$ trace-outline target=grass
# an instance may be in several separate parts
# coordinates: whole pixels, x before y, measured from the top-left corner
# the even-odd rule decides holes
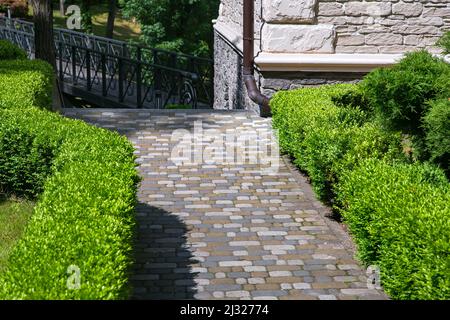
[[[138,40],[141,31],[139,24],[129,20],[125,19],[119,10],[116,15],[115,21],[114,32],[113,38],[117,40],[127,41],[132,40]],[[105,36],[106,30],[106,26],[108,15],[108,8],[107,4],[99,4],[91,6],[90,10],[92,14],[93,29],[93,33],[98,36]],[[61,16],[58,6],[55,6],[53,11],[54,19],[54,26],[60,28],[67,28],[66,21],[67,17]],[[30,17],[32,14],[31,5],[30,7]]]
[[[5,270],[10,252],[13,247],[20,238],[24,231],[26,225],[33,212],[34,203],[30,201],[13,199],[7,199],[0,196],[0,273]]]

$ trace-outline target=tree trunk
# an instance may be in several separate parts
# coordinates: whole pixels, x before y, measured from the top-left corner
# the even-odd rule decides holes
[[[106,34],[105,36],[112,39],[113,38],[114,24],[116,15],[117,7],[117,0],[109,0],[109,9],[107,23],[106,30]]]
[[[56,65],[54,45],[53,30],[53,23],[52,0],[33,0],[32,2],[34,19],[35,43],[35,58],[44,60],[50,63],[56,70]]]
[[[43,60],[49,63],[53,67],[55,76],[53,81],[52,96],[52,109],[55,111],[61,111],[62,102],[62,95],[59,93],[56,72],[56,62],[53,31],[53,21],[52,0],[32,0],[33,14],[35,38],[34,42],[35,44],[35,58]]]
[[[60,14],[63,18],[65,15],[65,0],[60,0],[59,3]]]

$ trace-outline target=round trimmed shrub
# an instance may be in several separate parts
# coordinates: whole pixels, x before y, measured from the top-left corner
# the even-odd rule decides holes
[[[425,51],[417,51],[419,52],[408,53],[405,58],[398,63],[390,68],[381,68],[369,73],[361,83],[362,89],[375,115],[380,118],[382,123],[388,128],[396,130],[401,130],[407,133],[423,136],[423,129],[421,125],[421,120],[428,110],[429,106],[428,101],[440,98],[446,98],[450,97],[450,66],[443,60],[433,56],[429,53]]]
[[[430,109],[423,119],[423,125],[425,129],[426,137],[426,144],[427,150],[431,157],[431,160],[441,165],[444,170],[449,174],[450,164],[450,100],[448,99],[439,100],[430,102]]]

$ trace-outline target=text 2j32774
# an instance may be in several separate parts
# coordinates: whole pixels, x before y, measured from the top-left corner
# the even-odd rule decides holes
[[[269,315],[269,309],[268,305],[248,304],[225,304],[223,308],[215,307],[189,306],[191,305],[182,307],[180,311],[180,315],[203,315],[209,318],[213,317],[214,314],[222,314],[229,317],[237,316],[256,315]]]

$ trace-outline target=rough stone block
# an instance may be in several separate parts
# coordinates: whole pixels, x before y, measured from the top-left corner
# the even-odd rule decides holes
[[[423,38],[423,36],[417,35],[408,35],[404,37],[404,44],[407,45],[412,45],[414,46],[419,45]]]
[[[444,21],[443,18],[439,17],[419,17],[417,18],[409,18],[406,22],[411,25],[415,25],[434,26],[440,26],[444,25]]]
[[[359,28],[358,32],[361,34],[381,33],[390,33],[390,28],[382,26],[370,25],[368,26],[366,26]]]
[[[399,45],[395,46],[381,46],[380,49],[380,53],[391,54],[397,54],[414,51],[417,50],[418,46],[409,46]]]
[[[370,34],[366,36],[366,43],[369,45],[397,45],[402,44],[403,40],[402,36],[397,34],[383,33],[373,33],[375,34]]]
[[[422,16],[425,17],[440,17],[449,19],[450,17],[450,7],[444,8],[446,7],[437,7],[435,8],[424,8],[423,11]]]
[[[367,2],[353,1],[345,4],[345,13],[351,16],[359,16],[363,15],[374,16],[386,16],[390,14],[392,9],[391,3],[387,2]]]
[[[393,31],[396,33],[405,34],[428,34],[430,35],[435,34],[439,34],[439,28],[438,28],[434,26],[420,26],[404,25],[401,25],[393,27]]]
[[[325,2],[320,2],[319,5],[319,15],[324,16],[339,16],[344,14],[344,11],[343,4],[335,2],[329,2],[331,3]]]
[[[344,36],[339,36],[337,41],[337,45],[347,46],[351,46],[364,45],[365,43],[365,37],[362,35],[348,35]]]
[[[395,19],[385,18],[387,19],[382,19],[379,23],[384,26],[391,26],[400,25],[405,23],[403,19]]]
[[[423,11],[423,7],[421,3],[404,3],[400,2],[392,5],[392,13],[394,14],[398,14],[403,15],[407,17],[419,16],[422,12]]]
[[[404,44],[408,46],[420,46],[418,47],[431,46],[433,45],[438,41],[439,37],[437,36],[417,35],[408,35],[404,37]]]
[[[267,52],[282,53],[334,53],[334,45],[335,33],[334,26],[330,25],[316,25],[312,26],[302,25],[283,25],[265,24],[262,33],[263,33],[262,46],[263,50]]]
[[[263,0],[264,15],[264,19],[268,22],[296,23],[303,23],[307,22],[312,23],[315,17],[315,8],[317,4],[317,0]]]
[[[319,15],[317,19],[318,24],[326,24],[341,25],[345,25],[347,21],[347,18],[344,16],[332,17],[334,16],[327,17],[329,16],[323,16]]]

